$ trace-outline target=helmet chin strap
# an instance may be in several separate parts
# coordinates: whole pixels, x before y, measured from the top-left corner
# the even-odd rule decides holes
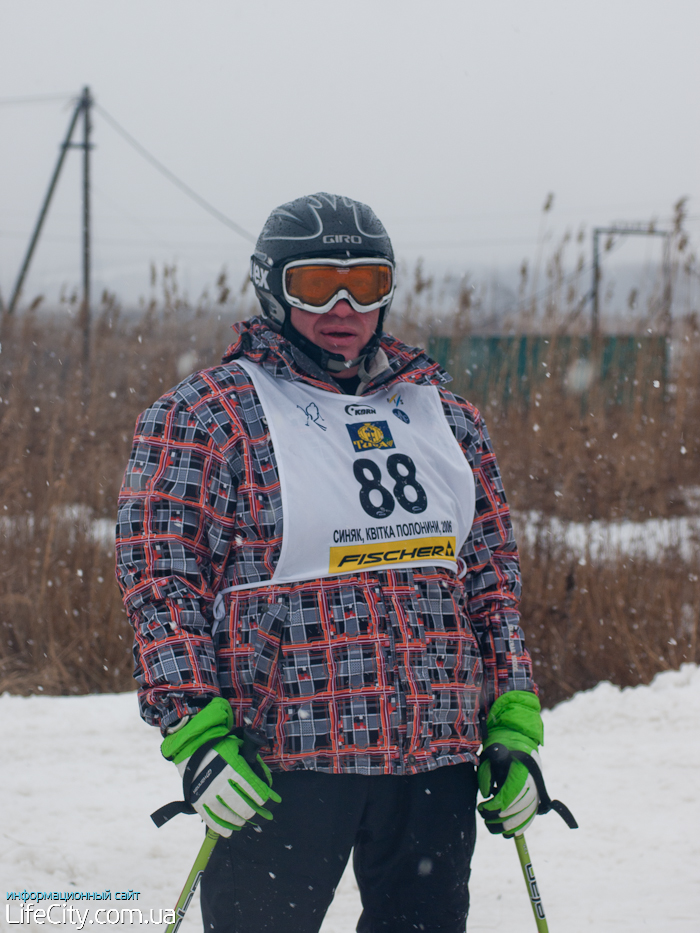
[[[289,314],[287,314],[281,329],[282,336],[299,349],[321,368],[333,374],[345,372],[359,366],[362,374],[367,374],[367,367],[379,348],[381,317],[377,330],[363,348],[359,356],[350,360],[345,360],[341,354],[333,353],[322,348],[315,344],[303,335],[292,325]]]

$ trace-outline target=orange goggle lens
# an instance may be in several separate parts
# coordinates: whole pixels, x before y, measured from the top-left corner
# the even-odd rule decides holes
[[[287,269],[285,282],[287,294],[305,304],[318,307],[325,305],[341,289],[346,289],[360,305],[370,305],[380,301],[392,291],[392,269],[389,265],[375,264],[359,265],[344,267],[339,266],[310,264]]]

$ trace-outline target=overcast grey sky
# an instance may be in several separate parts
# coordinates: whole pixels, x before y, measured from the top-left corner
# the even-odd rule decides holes
[[[665,219],[679,196],[688,195],[693,246],[700,240],[700,126],[697,116],[700,69],[700,4],[695,0],[358,0],[117,0],[0,0],[0,99],[66,93],[65,101],[0,106],[0,291],[7,300],[72,111],[69,96],[88,83],[98,103],[161,162],[227,215],[256,235],[272,206],[305,193],[324,189],[368,202],[383,220],[401,257],[460,272],[493,266],[503,269],[535,255],[542,229],[552,243],[565,230],[622,220]],[[95,114],[94,190],[95,278],[128,298],[148,292],[148,263],[177,262],[183,284],[194,294],[226,264],[235,282],[243,278],[251,246],[188,200],[123,141],[99,114]],[[71,151],[25,290],[27,296],[80,282],[80,159]],[[659,244],[636,243],[617,252],[623,259],[658,255]],[[555,194],[554,208],[543,223],[541,208],[549,191]]]

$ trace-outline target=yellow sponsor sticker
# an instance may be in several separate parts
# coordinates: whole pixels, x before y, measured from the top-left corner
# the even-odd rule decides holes
[[[428,564],[436,560],[444,560],[455,561],[456,538],[452,536],[437,536],[367,544],[354,544],[330,548],[329,573],[350,572],[354,570],[420,561]]]

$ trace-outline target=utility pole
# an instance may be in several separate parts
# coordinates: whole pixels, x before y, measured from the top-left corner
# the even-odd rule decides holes
[[[89,356],[90,324],[91,317],[90,298],[91,236],[90,223],[90,151],[92,147],[90,140],[91,128],[91,111],[93,100],[87,85],[77,102],[71,117],[65,138],[61,145],[58,159],[20,270],[7,310],[7,315],[12,315],[16,307],[61,171],[68,149],[79,148],[83,150],[82,246],[83,290],[80,314],[80,319],[83,335],[83,357],[86,362]],[[73,143],[72,138],[81,113],[83,117],[83,141],[78,143]]]
[[[605,227],[597,227],[593,229],[593,253],[592,288],[591,292],[592,302],[591,334],[594,339],[599,333],[600,319],[599,306],[600,260],[599,237],[619,235],[660,236],[665,238],[663,267],[665,283],[663,301],[667,306],[666,311],[670,314],[670,278],[668,257],[668,248],[672,234],[667,230],[660,230],[649,224],[637,223],[623,223]]]
[[[80,316],[80,320],[83,336],[83,358],[86,364],[89,358],[91,318],[91,286],[91,240],[90,217],[90,158],[91,108],[93,101],[88,87],[83,88],[82,102],[83,124],[83,140],[82,145],[83,153],[83,292]]]
[[[593,264],[592,303],[591,336],[593,339],[597,338],[599,330],[599,285],[600,279],[599,256],[599,236],[604,228],[594,228],[593,233]]]

